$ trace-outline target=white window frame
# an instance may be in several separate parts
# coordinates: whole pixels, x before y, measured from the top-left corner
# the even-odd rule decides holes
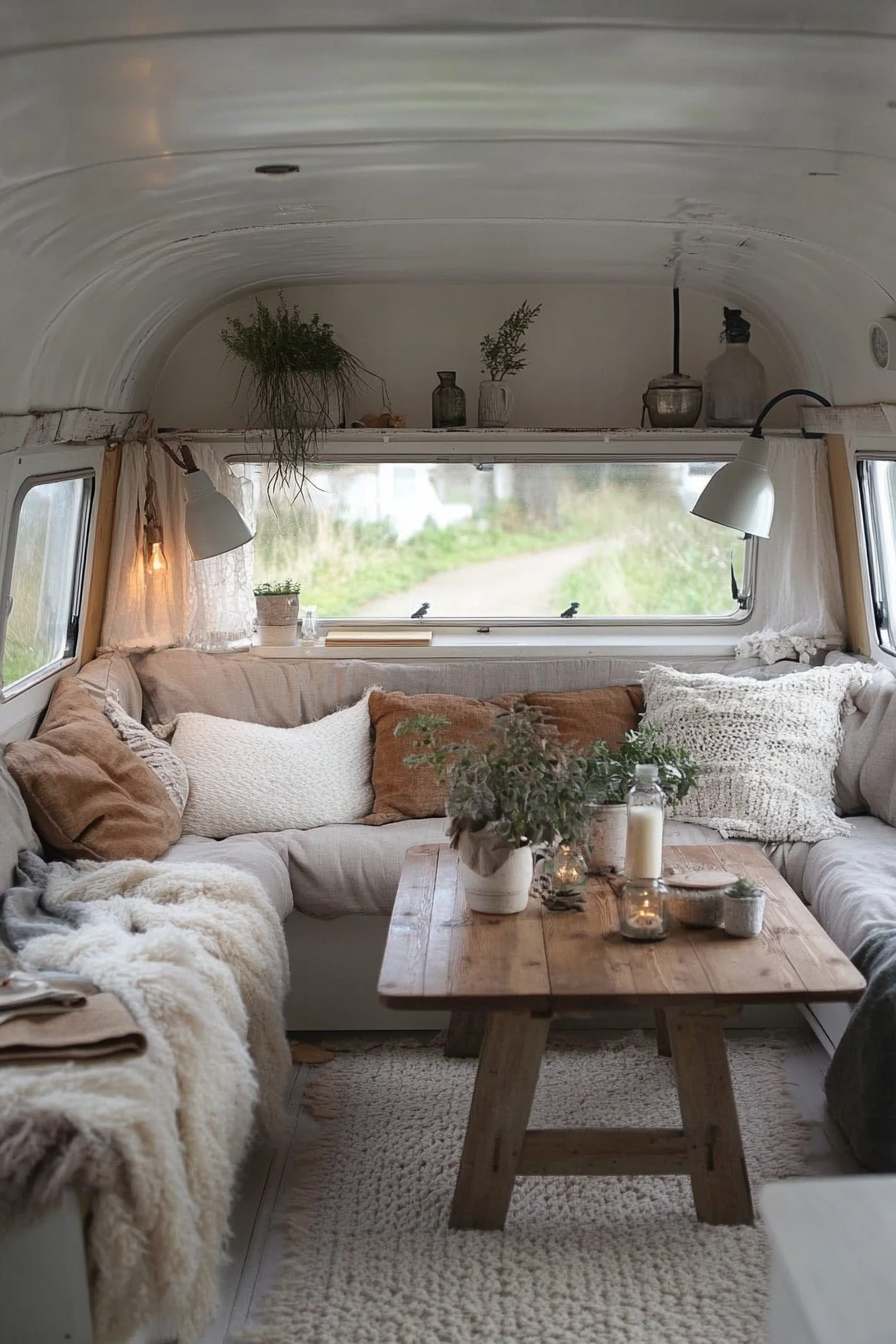
[[[73,650],[62,657],[7,686],[0,688],[0,728],[4,737],[8,736],[7,723],[14,703],[17,722],[35,717],[47,702],[47,681],[54,681],[80,661],[84,636],[84,617],[92,570],[98,505],[105,446],[101,444],[66,447],[44,452],[19,451],[0,455],[0,538],[2,542],[2,564],[0,568],[0,667],[2,661],[6,630],[6,608],[12,579],[18,516],[23,501],[32,488],[58,480],[88,478],[93,484],[85,512],[79,563],[80,591],[75,610],[79,618],[77,636]]]
[[[886,587],[886,573],[891,574],[896,583],[896,509],[891,498],[878,499],[874,496],[871,475],[865,485],[863,466],[876,461],[889,462],[896,471],[896,451],[890,452],[859,448],[852,453],[857,517],[862,537],[863,585],[865,592],[869,639],[872,647],[876,645],[880,661],[896,671],[896,587],[891,594]],[[882,636],[884,623],[891,642],[885,643]]]
[[[743,432],[716,436],[691,432],[678,438],[664,435],[662,444],[650,432],[616,437],[609,432],[520,432],[510,444],[505,431],[483,436],[459,433],[404,431],[376,433],[330,431],[316,460],[337,463],[379,462],[534,463],[568,463],[728,461],[735,457]],[[574,621],[559,619],[482,618],[427,618],[426,625],[438,634],[519,636],[522,642],[538,643],[571,637],[594,644],[640,635],[642,645],[648,632],[697,645],[708,639],[729,648],[743,635],[754,614],[758,549],[757,538],[746,539],[744,572],[738,579],[748,605],[725,616],[687,617],[576,617]],[[259,434],[183,436],[212,443],[231,467],[265,459],[258,447]],[[348,626],[363,629],[418,627],[419,622],[397,619],[323,618],[320,623],[323,630]],[[233,439],[244,446],[237,452]]]

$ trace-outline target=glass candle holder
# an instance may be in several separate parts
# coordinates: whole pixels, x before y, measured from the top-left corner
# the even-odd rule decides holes
[[[588,875],[588,866],[586,857],[570,845],[560,845],[546,863],[546,870],[550,877],[553,890],[558,891],[580,890],[585,886]]]
[[[620,931],[625,938],[642,941],[659,941],[666,937],[672,924],[665,903],[666,888],[659,879],[634,879],[627,880],[621,891]]]
[[[303,609],[301,619],[301,644],[306,645],[315,645],[317,637],[317,610],[315,605],[308,605]]]

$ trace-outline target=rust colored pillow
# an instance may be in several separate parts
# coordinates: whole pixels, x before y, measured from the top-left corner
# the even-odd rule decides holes
[[[411,738],[395,736],[394,729],[401,720],[425,714],[441,715],[450,720],[450,727],[443,731],[443,741],[457,741],[487,735],[498,708],[476,699],[439,693],[411,695],[373,690],[369,698],[369,712],[375,735],[372,781],[375,796],[373,810],[363,821],[368,825],[379,825],[402,820],[446,815],[446,795],[428,768],[404,766],[404,758],[413,752]]]
[[[181,836],[181,820],[165,789],[154,773],[120,738],[85,686],[72,678],[62,678],[55,687],[42,724],[33,740],[10,743],[5,750],[5,762],[23,794],[33,823],[42,841],[65,858],[102,860],[135,859],[155,860]]]
[[[558,727],[563,743],[585,746],[597,740],[604,740],[612,747],[618,746],[626,732],[637,727],[644,708],[644,698],[641,685],[636,684],[612,686],[573,692],[528,693],[522,698],[526,704],[543,710]]]

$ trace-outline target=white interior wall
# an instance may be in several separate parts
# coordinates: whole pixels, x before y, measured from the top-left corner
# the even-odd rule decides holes
[[[467,425],[475,425],[480,372],[479,345],[524,300],[544,307],[526,335],[528,367],[508,382],[516,399],[511,424],[520,427],[632,427],[640,424],[642,395],[650,379],[672,371],[672,290],[658,286],[541,284],[535,279],[518,285],[337,285],[292,287],[283,291],[288,304],[297,304],[306,319],[316,312],[333,324],[337,339],[387,382],[394,411],[406,414],[408,427],[429,427],[437,369],[455,369],[467,397]],[[240,389],[241,362],[228,358],[219,337],[227,316],[249,317],[255,307],[252,294],[226,303],[196,325],[172,350],[151,398],[150,409],[159,425],[184,429],[243,428],[249,423],[245,385]],[[722,303],[713,296],[688,290],[682,293],[681,369],[702,380],[707,362],[721,353]],[[769,396],[793,384],[795,374],[768,332],[755,323],[750,346],[766,367]],[[375,382],[350,410],[351,418],[380,410],[379,387]],[[768,424],[795,425],[797,399],[773,411]],[[259,292],[271,308],[277,304],[276,290]]]

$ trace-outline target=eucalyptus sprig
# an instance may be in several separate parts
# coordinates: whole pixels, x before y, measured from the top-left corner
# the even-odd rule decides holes
[[[626,802],[626,794],[634,779],[636,765],[656,763],[658,769],[658,781],[671,805],[681,801],[696,784],[702,772],[701,767],[685,749],[666,745],[659,729],[651,725],[627,731],[618,748],[613,748],[603,741],[594,742],[586,751],[586,786],[591,797],[600,804],[620,804]]]
[[[528,328],[540,312],[542,304],[532,307],[525,301],[502,324],[496,336],[486,335],[480,345],[483,372],[489,372],[492,381],[499,381],[522,370],[528,362],[521,356],[527,351],[523,338]]]
[[[487,741],[446,741],[450,721],[439,715],[425,715],[401,721],[394,730],[397,737],[411,736],[416,750],[404,760],[407,766],[429,768],[446,790],[448,816],[470,819],[476,828],[486,826],[511,846],[554,844],[558,836],[564,844],[583,845],[589,828],[589,802],[585,791],[587,759],[563,746],[557,729],[538,708],[519,704],[497,716]]]

